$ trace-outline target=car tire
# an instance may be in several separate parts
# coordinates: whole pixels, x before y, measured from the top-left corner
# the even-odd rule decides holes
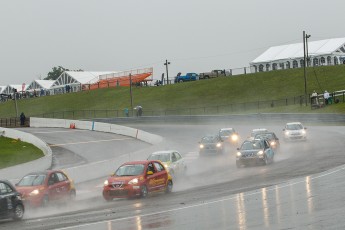
[[[143,185],[141,188],[140,194],[141,198],[146,198],[148,194],[148,191],[146,185]]]
[[[165,192],[167,193],[171,193],[172,191],[173,186],[173,182],[170,180],[168,180],[166,190]]]
[[[21,204],[17,204],[14,209],[13,218],[15,220],[21,220],[23,218],[24,214],[24,206]]]
[[[180,81],[179,79],[179,83],[183,83],[183,82],[182,78]]]

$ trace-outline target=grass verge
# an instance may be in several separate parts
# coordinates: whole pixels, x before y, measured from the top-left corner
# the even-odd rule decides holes
[[[27,162],[40,158],[44,156],[43,151],[38,148],[32,144],[15,139],[12,139],[1,136],[0,139],[0,149],[1,147],[0,156],[0,169],[8,167]]]

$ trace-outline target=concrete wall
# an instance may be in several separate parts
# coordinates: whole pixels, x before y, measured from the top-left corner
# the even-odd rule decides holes
[[[59,119],[37,118],[30,118],[30,127],[51,127],[66,128],[70,128],[70,124],[75,124],[75,129],[92,130],[102,132],[106,132],[113,133],[126,136],[129,136],[148,143],[153,144],[157,144],[162,141],[162,137],[140,130],[124,126],[113,124],[99,122],[87,121],[71,120]]]
[[[39,159],[18,165],[0,170],[0,179],[7,179],[13,181],[15,181],[21,178],[26,174],[33,171],[40,171],[45,170],[51,166],[52,160],[52,151],[50,147],[43,141],[35,136],[31,134],[20,131],[13,129],[9,129],[0,127],[0,134],[3,136],[14,139],[21,139],[22,141],[30,143],[42,150],[45,156]]]

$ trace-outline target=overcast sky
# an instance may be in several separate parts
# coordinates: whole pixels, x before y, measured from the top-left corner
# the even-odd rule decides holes
[[[154,67],[154,78],[159,78],[165,70],[164,62],[167,58],[171,63],[169,67],[169,76],[173,77],[179,72],[202,72],[214,69],[228,69],[248,66],[250,62],[271,46],[302,42],[302,33],[304,29],[311,36],[310,41],[341,37],[345,37],[345,0],[339,0],[181,0],[19,0],[0,0],[0,85],[29,83],[36,79],[45,78],[54,66],[62,66],[69,69],[82,69],[86,71],[120,71],[148,67]]]

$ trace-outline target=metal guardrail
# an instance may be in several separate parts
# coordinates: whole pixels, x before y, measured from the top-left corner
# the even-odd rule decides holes
[[[8,128],[25,127],[29,127],[30,125],[30,118],[27,117],[25,120],[24,125],[21,125],[21,123],[20,118],[15,118],[15,117],[13,118],[0,118],[0,127]]]

